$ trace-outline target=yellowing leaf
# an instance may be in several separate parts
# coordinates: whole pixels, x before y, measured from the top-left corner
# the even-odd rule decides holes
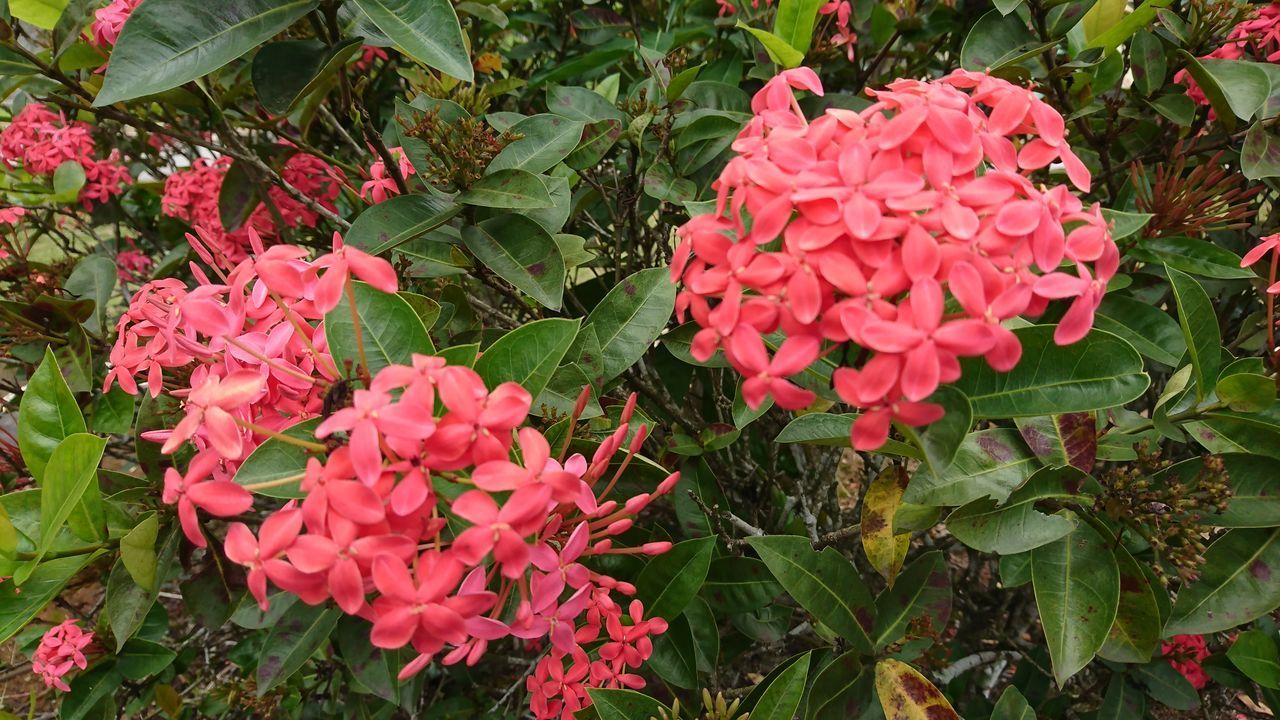
[[[939,690],[911,666],[893,659],[884,659],[877,663],[875,671],[875,685],[886,720],[959,720],[959,716]]]
[[[1099,0],[1085,15],[1081,21],[1086,41],[1092,40],[1109,28],[1113,27],[1124,17],[1127,4],[1126,0]]]
[[[903,494],[909,479],[904,467],[893,465],[885,468],[871,483],[864,498],[861,521],[861,537],[864,551],[871,565],[892,585],[903,565],[910,541],[910,533],[894,535],[893,530],[893,519],[902,503]]]

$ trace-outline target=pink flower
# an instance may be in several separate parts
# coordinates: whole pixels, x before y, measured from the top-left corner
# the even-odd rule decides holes
[[[177,504],[180,523],[184,533],[193,544],[204,548],[206,544],[195,510],[200,508],[216,516],[232,516],[248,511],[252,506],[252,496],[244,487],[228,479],[209,479],[216,476],[216,468],[220,460],[215,452],[206,449],[195,456],[184,474],[173,468],[167,468],[164,477],[163,502],[170,504]]]
[[[35,674],[40,675],[46,687],[52,687],[64,692],[71,690],[63,678],[74,666],[84,670],[88,665],[83,650],[93,642],[94,632],[84,632],[79,626],[77,620],[69,619],[47,630],[42,637],[33,657],[32,670]]]
[[[101,47],[114,45],[129,15],[141,4],[142,0],[112,0],[107,6],[95,11],[95,18],[91,28],[95,44]]]
[[[509,496],[500,508],[489,494],[479,490],[468,491],[452,503],[452,510],[456,515],[474,524],[455,538],[453,548],[460,559],[469,564],[475,565],[487,554],[492,551],[495,561],[507,577],[516,577],[522,574],[529,562],[529,548],[525,540],[544,520],[551,493],[550,488],[542,485],[529,485],[518,489]]]
[[[1204,637],[1199,635],[1175,635],[1168,641],[1161,642],[1161,651],[1166,657],[1171,666],[1186,678],[1196,690],[1204,689],[1210,678],[1201,665],[1202,661],[1210,656]]]

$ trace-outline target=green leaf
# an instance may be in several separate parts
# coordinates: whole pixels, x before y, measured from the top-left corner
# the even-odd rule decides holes
[[[791,46],[787,41],[770,32],[750,26],[738,20],[737,28],[747,31],[761,43],[772,62],[782,68],[795,68],[804,63],[804,53]]]
[[[58,23],[70,0],[8,0],[8,12],[14,19],[24,21],[41,29],[52,30]]]
[[[1165,659],[1159,659],[1147,664],[1134,667],[1133,675],[1145,686],[1148,695],[1167,707],[1186,712],[1194,710],[1199,704],[1198,692],[1188,680]]]
[[[960,66],[966,70],[983,71],[993,67],[1010,53],[1027,44],[1039,40],[1030,31],[1025,21],[1016,14],[1003,14],[997,8],[982,15],[972,27],[965,39],[960,52]]]
[[[174,559],[180,544],[185,542],[185,537],[175,523],[166,529],[155,560],[156,580],[151,590],[143,588],[131,576],[122,559],[116,561],[107,575],[105,597],[105,617],[118,650],[140,630],[157,599],[159,590],[168,576],[181,567]]]
[[[1267,72],[1255,63],[1246,61],[1203,58],[1197,61],[1222,89],[1231,110],[1241,120],[1250,120],[1265,103],[1271,91],[1271,82]]]
[[[1227,630],[1244,624],[1280,606],[1280,529],[1233,529],[1214,541],[1205,552],[1199,579],[1180,590],[1171,616],[1164,629],[1165,637],[1180,634],[1202,634]]]
[[[1164,86],[1167,74],[1167,51],[1157,35],[1147,30],[1141,30],[1134,34],[1130,47],[1131,70],[1135,86],[1146,96],[1150,96]]]
[[[112,659],[76,675],[69,683],[70,689],[59,709],[58,720],[83,720],[96,712],[100,712],[104,706],[101,702],[114,695],[123,682],[123,677]],[[105,707],[109,710],[113,707],[109,702]]]
[[[1132,12],[1125,16],[1113,25],[1108,24],[1108,29],[1092,38],[1086,47],[1102,48],[1109,53],[1124,42],[1135,33],[1152,22],[1156,15],[1156,9],[1168,6],[1173,0],[1146,0]]]
[[[262,648],[256,673],[257,693],[260,697],[298,671],[315,652],[327,642],[342,613],[338,607],[313,606],[296,602],[271,629]]]
[[[1159,308],[1123,295],[1108,294],[1104,299],[1095,315],[1095,327],[1120,337],[1143,355],[1172,368],[1177,368],[1186,351],[1186,343],[1179,325],[1171,316]]]
[[[627,116],[611,102],[595,91],[582,87],[569,87],[552,84],[547,90],[546,102],[549,111],[564,117],[590,123],[594,123],[606,120],[614,120],[620,124],[627,120]]]
[[[909,665],[891,658],[886,658],[877,662],[875,670],[875,686],[886,720],[961,720],[955,711],[940,690]]]
[[[251,70],[252,81],[259,100],[265,109],[276,115],[284,115],[290,112],[300,100],[321,87],[355,55],[359,52],[362,44],[360,38],[351,38],[331,47],[315,39],[291,40],[270,43],[259,49],[254,58]]]
[[[681,612],[698,592],[707,575],[716,538],[710,536],[683,541],[676,544],[667,552],[656,556],[647,563],[636,580],[637,596],[644,601],[647,616],[673,617]]]
[[[62,374],[50,348],[46,348],[44,359],[32,375],[22,396],[19,406],[18,439],[21,454],[32,476],[38,483],[42,480],[47,463],[57,445],[70,434],[86,432],[86,426],[78,406]]]
[[[1156,592],[1165,593],[1165,589],[1153,587],[1145,571],[1122,545],[1115,545],[1113,550],[1120,576],[1120,590],[1118,610],[1107,640],[1098,653],[1100,657],[1114,662],[1141,663],[1149,662],[1159,646],[1160,636],[1163,623],[1156,597]]]
[[[99,107],[161,92],[201,77],[238,58],[291,25],[316,5],[316,0],[242,0],[233,4],[209,3],[202,0],[169,0],[160,3],[153,0],[132,11],[111,53],[111,62],[94,105]]]
[[[250,215],[261,203],[260,185],[251,175],[248,163],[236,159],[226,171],[219,189],[218,203],[219,217],[224,229],[229,232],[240,228]]]
[[[1194,370],[1197,399],[1203,399],[1215,386],[1220,365],[1222,344],[1217,318],[1211,300],[1200,284],[1192,277],[1172,267],[1167,268],[1171,287],[1178,309],[1179,321]]]
[[[120,541],[121,560],[128,573],[139,586],[148,591],[157,590],[157,566],[156,543],[159,527],[158,516],[153,513],[148,515],[130,530]]]
[[[687,690],[697,688],[698,674],[696,653],[691,626],[683,613],[671,618],[666,632],[653,639],[653,654],[646,662],[646,668],[651,670],[670,685]]]
[[[855,651],[848,651],[837,657],[817,672],[809,691],[803,716],[805,720],[844,720],[848,718],[861,718],[874,701],[873,674],[863,667],[859,654]]]
[[[1265,687],[1273,689],[1280,689],[1280,653],[1272,634],[1255,629],[1240,633],[1227,652],[1227,656],[1237,668],[1252,680]]]
[[[750,612],[766,606],[784,592],[784,588],[775,580],[765,564],[757,559],[748,557],[726,556],[712,560],[700,594],[714,609],[729,613]]]
[[[1035,508],[1035,503],[1043,501],[1079,501],[1081,491],[1091,478],[1072,466],[1040,469],[1026,483],[1011,494],[1002,506],[989,498],[980,499],[958,508],[945,521],[950,532],[967,545],[977,550],[1005,555],[1028,551],[1059,539],[1075,530],[1076,522],[1069,514],[1046,515]]]
[[[678,177],[675,170],[665,161],[659,161],[652,164],[646,171],[642,183],[645,194],[657,200],[679,204],[693,200],[696,194],[697,188],[693,181],[686,178]]]
[[[666,267],[642,270],[629,276],[609,291],[589,315],[586,324],[594,328],[601,347],[605,381],[615,378],[638,361],[653,344],[665,327],[674,309],[675,287],[669,280],[669,272]]]
[[[661,717],[664,713],[669,716],[671,711],[657,700],[643,694],[631,690],[613,689],[587,688],[588,694],[592,701],[591,707],[601,720],[647,720],[652,717]]]
[[[101,495],[97,483],[97,470],[106,445],[106,439],[86,433],[76,433],[65,438],[54,451],[47,466],[47,474],[41,486],[41,505],[40,516],[41,538],[37,548],[35,562],[51,549],[59,531],[66,523],[76,536],[88,542],[99,541],[104,538],[105,522],[101,505]]]
[[[1033,585],[1038,609],[1050,654],[1055,678],[1060,686],[1091,661],[1106,640],[1116,616],[1120,590],[1120,575],[1114,555],[1110,552],[1108,541],[1088,524],[1081,521],[1071,533],[1054,542],[1031,551]]]
[[[850,436],[852,424],[858,416],[854,414],[810,413],[795,418],[775,437],[774,442],[781,443],[795,443],[837,447],[850,447]],[[876,452],[923,460],[923,453],[916,447],[891,439]]]
[[[363,363],[359,348],[363,347],[368,372],[371,377],[390,364],[412,365],[412,354],[434,354],[434,347],[418,315],[410,303],[396,294],[385,293],[361,282],[352,282],[352,293],[359,322],[360,335],[357,339],[350,299],[345,293],[338,305],[325,314],[325,335],[334,360],[342,371],[347,360],[354,367]]]
[[[1280,476],[1274,472],[1276,460],[1258,455],[1232,453],[1220,455],[1232,493],[1225,512],[1208,516],[1212,525],[1220,527],[1274,527],[1280,525]],[[1204,466],[1201,459],[1195,458],[1173,466],[1171,472],[1183,467],[1187,479],[1194,478]]]
[[[1215,279],[1252,279],[1256,275],[1251,269],[1241,267],[1241,259],[1238,255],[1207,241],[1184,237],[1162,237],[1143,241],[1129,253],[1132,257],[1148,262],[1161,263],[1187,273]]]
[[[1151,382],[1143,371],[1142,359],[1135,350],[1118,337],[1096,329],[1080,341],[1066,346],[1058,346],[1053,339],[1056,326],[1030,326],[1013,331],[1024,348],[1021,360],[1012,371],[1005,373],[996,372],[981,358],[966,358],[961,361],[963,376],[954,385],[968,396],[976,419],[1024,417],[1088,411],[1122,405],[1141,396]]]
[[[1280,176],[1280,136],[1264,128],[1263,123],[1259,121],[1251,126],[1247,132],[1240,153],[1240,169],[1246,179],[1255,181]]]
[[[1237,373],[1220,378],[1215,389],[1218,399],[1227,404],[1232,411],[1247,413],[1264,411],[1276,400],[1276,382],[1274,378],[1254,373]]]
[[[1097,441],[1096,420],[1093,413],[1067,413],[1061,415],[1032,418],[1016,418],[1015,422],[1020,434],[1028,446],[1043,463],[1053,466],[1073,466],[1087,473],[1093,468],[1097,455]]]
[[[830,546],[820,552],[813,550],[809,540],[796,535],[752,536],[746,541],[760,556],[774,576],[793,598],[819,621],[849,641],[852,647],[864,653],[870,653],[873,647],[867,630],[874,625],[873,602],[857,571],[850,561]]]
[[[992,711],[991,720],[1036,720],[1036,714],[1027,701],[1014,685],[1010,684],[1004,691]]]
[[[510,128],[510,132],[523,136],[506,146],[488,165],[486,172],[491,173],[505,169],[520,169],[532,173],[541,173],[551,169],[576,149],[583,138],[584,122],[565,118],[556,114],[544,113],[525,118]]]
[[[946,558],[938,551],[931,551],[923,554],[907,565],[892,588],[883,591],[875,600],[876,615],[872,636],[874,649],[878,651],[903,639],[904,635],[915,622],[927,625],[926,635],[931,631],[939,633],[945,630],[951,612],[952,594]]]
[[[1125,673],[1113,673],[1101,707],[1098,713],[1098,720],[1128,720],[1146,717],[1145,710],[1145,700],[1141,690],[1126,680]]]
[[[477,225],[462,228],[462,237],[466,246],[479,261],[499,276],[546,307],[557,311],[561,306],[566,273],[564,260],[554,239],[541,225],[522,215],[508,214],[486,220]]]
[[[391,198],[369,208],[357,216],[344,237],[345,242],[373,255],[382,255],[424,235],[430,240],[429,234],[443,226],[461,211],[462,207],[447,197],[434,194],[410,194]]]
[[[535,209],[552,207],[554,203],[545,185],[537,175],[520,169],[509,168],[494,172],[483,177],[460,194],[456,200],[462,204],[503,209]]]
[[[0,584],[0,642],[6,641],[18,632],[57,595],[71,578],[75,575],[96,555],[87,554],[57,558],[40,563],[19,589],[11,580]]]
[[[592,167],[599,163],[623,134],[623,126],[621,121],[612,118],[596,121],[586,126],[579,144],[564,160],[565,164],[576,170],[581,170]]]
[[[803,56],[810,48],[819,10],[826,4],[824,0],[779,0],[774,23],[773,34],[778,37]]]
[[[138,638],[134,638],[127,641],[117,659],[117,667],[121,675],[128,680],[139,681],[160,672],[171,665],[177,656],[176,652],[158,643]]]
[[[306,448],[275,438],[268,438],[255,449],[239,467],[233,478],[240,485],[251,485],[272,482],[299,475],[305,471],[307,460],[314,454]],[[313,418],[291,425],[280,432],[286,436],[315,442],[315,431],[324,418]],[[300,479],[291,483],[253,490],[258,494],[269,497],[290,499],[306,497],[304,493],[300,490]]]
[[[96,335],[100,335],[105,328],[107,307],[117,283],[118,270],[114,262],[105,255],[87,255],[80,260],[64,284],[64,289],[77,298],[94,300],[94,313],[83,322],[85,329]]]
[[[771,681],[760,696],[750,711],[750,717],[754,720],[792,720],[795,716],[806,688],[812,653],[805,653]]]
[[[693,639],[697,668],[699,672],[713,673],[718,668],[720,636],[716,617],[706,601],[696,595],[686,607],[682,615],[688,621]]]
[[[968,400],[962,392],[951,386],[942,386],[925,401],[941,406],[946,413],[943,417],[920,432],[915,428],[899,423],[898,428],[912,443],[921,449],[927,469],[935,473],[941,473],[952,463],[972,424],[972,409]]]
[[[550,318],[525,324],[501,337],[485,350],[473,367],[491,390],[502,382],[511,381],[520,383],[535,399],[547,385],[577,336],[580,321],[576,319]]]
[[[404,52],[415,60],[460,80],[472,83],[474,74],[462,29],[451,2],[447,0],[355,0],[356,4],[373,23]]]
[[[942,473],[936,475],[923,468],[917,469],[904,495],[905,502],[934,506],[957,506],[988,496],[1001,503],[1037,469],[1038,463],[1034,454],[1029,450],[1016,430],[1003,428],[970,433],[962,443],[955,459]]]
[[[1246,452],[1280,458],[1280,404],[1273,404],[1264,411],[1250,414],[1227,411],[1209,412],[1203,421],[1186,423],[1182,425],[1194,439],[1212,452],[1218,453],[1235,452]]]

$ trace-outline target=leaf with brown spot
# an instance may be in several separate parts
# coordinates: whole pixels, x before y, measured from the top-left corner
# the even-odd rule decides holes
[[[901,504],[907,477],[905,468],[895,465],[889,465],[871,482],[864,497],[861,521],[861,538],[864,551],[872,567],[883,576],[891,588],[902,567],[910,542],[910,533],[894,535],[893,520],[897,510]]]
[[[1069,465],[1090,473],[1097,456],[1096,420],[1092,411],[1057,415],[1015,419],[1019,432],[1035,455],[1047,464],[1054,466]]]
[[[1159,644],[1162,621],[1154,590],[1144,570],[1121,544],[1112,548],[1120,571],[1120,596],[1117,614],[1108,637],[1098,655],[1113,662],[1144,663],[1150,661]]]
[[[1108,540],[1086,522],[1081,521],[1072,532],[1053,542],[1031,550],[1033,585],[1037,606],[1051,658],[1054,674],[1059,686],[1090,662],[1106,640],[1117,613],[1120,591],[1120,573]]]
[[[1246,623],[1280,606],[1280,528],[1274,529],[1238,529],[1227,532],[1208,547],[1200,578],[1181,590],[1164,631],[1165,637],[1177,634],[1201,634],[1221,631]]]
[[[959,716],[942,693],[930,682],[911,666],[896,660],[886,658],[877,663],[875,673],[875,685],[886,720],[959,720]]]

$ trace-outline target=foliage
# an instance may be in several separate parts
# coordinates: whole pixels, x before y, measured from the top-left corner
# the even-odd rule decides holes
[[[10,0],[0,3],[0,286],[0,385],[0,643],[32,673],[8,674],[4,717],[575,717],[605,720],[690,719],[1267,717],[1280,706],[1279,361],[1274,297],[1280,293],[1280,5],[1232,0],[937,0],[243,0]]]

